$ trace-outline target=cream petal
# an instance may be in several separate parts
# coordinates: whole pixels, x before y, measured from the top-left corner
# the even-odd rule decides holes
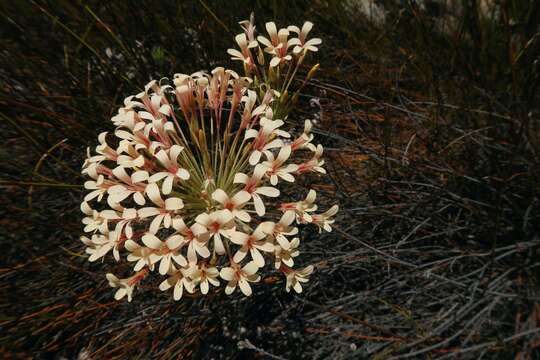
[[[230,238],[231,242],[238,245],[244,245],[249,238],[249,235],[239,231],[235,231],[231,233]]]
[[[294,221],[295,217],[295,212],[293,211],[286,211],[282,216],[279,222],[284,225],[288,226],[289,225]]]
[[[281,61],[282,60],[278,57],[273,57],[270,62],[270,67],[275,67],[279,65]]]
[[[291,146],[289,145],[282,147],[279,152],[278,156],[276,160],[281,163],[283,163],[290,157],[291,151]]]
[[[123,288],[122,288],[118,290],[117,290],[114,296],[115,300],[119,300],[123,298],[127,294],[127,290]]]
[[[180,300],[183,294],[183,288],[181,284],[179,283],[177,283],[174,288],[173,293],[173,299],[176,301]]]
[[[172,258],[179,266],[184,267],[188,264],[184,256],[180,254],[176,255],[173,255]]]
[[[149,176],[149,175],[147,171],[136,171],[131,175],[131,179],[133,183],[143,182],[144,181],[148,180]]]
[[[256,261],[251,261],[245,265],[242,269],[243,272],[248,275],[252,275],[256,273],[258,271],[259,267],[255,262]]]
[[[259,225],[260,226],[260,230],[264,232],[266,234],[272,234],[274,230],[275,224],[274,222],[268,221],[266,222],[264,222]]]
[[[254,129],[247,129],[245,133],[245,139],[248,139],[257,137],[258,133],[258,131]]]
[[[301,33],[305,36],[310,32],[313,26],[313,23],[309,21],[306,21],[303,25],[301,31]]]
[[[198,224],[206,226],[209,225],[209,224],[211,220],[210,215],[206,213],[200,213],[195,219],[195,220]]]
[[[140,218],[145,218],[153,216],[160,214],[160,210],[158,208],[152,207],[147,207],[140,209],[137,211]]]
[[[190,174],[189,173],[186,169],[181,168],[176,172],[176,176],[183,180],[188,180],[190,178]]]
[[[244,184],[248,182],[249,178],[246,174],[241,173],[237,173],[236,175],[235,173],[234,181],[232,182],[237,183],[242,183]]]
[[[161,275],[165,275],[168,271],[170,267],[171,264],[170,257],[163,257],[160,262],[159,271],[159,272]]]
[[[169,151],[171,162],[172,160],[173,164],[177,163],[177,160],[179,155],[183,150],[184,149],[182,146],[175,144],[176,145],[172,145]]]
[[[159,181],[168,176],[169,176],[169,173],[167,172],[159,172],[149,177],[148,181],[151,183],[154,183]]]
[[[152,221],[149,227],[149,231],[154,234],[158,232],[165,215],[157,215]]]
[[[249,284],[245,279],[241,278],[238,283],[241,290],[244,295],[249,296],[252,294],[252,290],[250,285]]]
[[[225,293],[228,295],[232,294],[236,288],[237,283],[234,279],[233,281],[229,282],[226,287],[225,289]]]
[[[140,245],[139,245],[135,242],[132,240],[127,240],[124,245],[127,250],[131,252],[132,252],[140,248]]]
[[[229,54],[235,58],[236,59],[240,59],[240,60],[244,59],[244,58],[243,54],[239,51],[235,49],[228,49],[227,52]]]
[[[274,245],[272,243],[268,242],[263,242],[265,243],[255,246],[259,249],[266,252],[273,252],[274,250]]]
[[[215,250],[217,254],[221,255],[225,253],[225,249],[221,237],[219,234],[219,233],[214,235],[214,250]]]
[[[183,208],[184,206],[182,199],[176,197],[172,197],[165,200],[165,209],[169,211],[178,210]]]
[[[171,224],[171,218],[170,214],[164,214],[163,220],[163,224],[165,228],[170,228]]]
[[[197,257],[195,248],[193,244],[194,243],[190,243],[188,247],[187,256],[188,261],[191,263],[193,262],[193,263],[197,262]]]
[[[267,22],[265,25],[265,27],[269,35],[272,37],[276,36],[278,32],[277,31],[276,24],[273,22]]]
[[[254,150],[251,154],[249,158],[249,161],[250,165],[254,166],[255,165],[258,163],[259,163],[261,156],[262,153],[260,151],[256,150]]]
[[[113,175],[117,178],[121,180],[126,183],[130,183],[131,181],[131,177],[130,177],[122,166],[119,166],[112,170]]]
[[[256,189],[256,193],[259,194],[269,197],[277,197],[280,195],[280,191],[277,189],[273,187],[260,187]]]
[[[177,248],[181,245],[183,241],[183,237],[179,235],[173,235],[169,237],[168,237],[165,242],[168,248],[172,250]]]
[[[145,245],[146,246],[152,249],[156,250],[161,248],[163,244],[161,240],[151,233],[146,233],[146,234],[142,236],[142,241]]]
[[[202,282],[201,283],[200,285],[201,293],[206,295],[208,293],[209,289],[209,285],[207,280],[206,280]]]
[[[260,268],[264,267],[265,263],[265,261],[262,255],[257,248],[251,248],[250,251],[251,256],[256,266]]]
[[[272,48],[273,46],[270,40],[263,36],[258,36],[257,39],[257,41],[267,47],[268,47]]]
[[[229,199],[229,197],[226,193],[226,192],[221,189],[217,189],[212,193],[212,197],[213,199],[221,204],[225,204]]]
[[[295,181],[294,176],[289,173],[281,172],[280,171],[279,175],[282,179],[289,182],[293,182]]]
[[[224,210],[222,210],[218,211],[216,215],[217,217],[216,219],[218,223],[222,224],[226,224],[232,221],[234,218],[231,211],[226,209]]]
[[[162,206],[164,203],[161,197],[158,186],[154,183],[150,183],[146,188],[145,191],[147,195],[152,201],[155,205]]]
[[[134,271],[138,271],[142,269],[146,264],[144,260],[143,259],[139,259],[135,265],[134,267]]]
[[[279,235],[275,237],[278,243],[284,250],[288,250],[290,248],[290,244],[286,237],[282,236],[283,235]]]
[[[165,291],[171,288],[172,284],[171,283],[170,278],[168,278],[160,283],[159,288],[161,291]]]
[[[252,194],[253,199],[256,212],[259,216],[263,216],[265,213],[265,207],[263,202],[261,198],[256,194]]]
[[[208,258],[210,256],[210,252],[208,248],[205,246],[195,246],[195,250],[200,256],[204,258]]]
[[[236,210],[234,213],[235,217],[239,219],[239,220],[243,222],[248,223],[251,221],[251,217],[247,211],[241,210]]]
[[[233,196],[232,200],[235,205],[239,206],[244,204],[248,202],[251,198],[251,196],[247,191],[241,190]]]
[[[172,191],[173,184],[174,180],[174,176],[173,176],[169,174],[165,179],[163,182],[162,187],[163,194],[166,195],[170,194]]]
[[[233,261],[237,263],[241,262],[245,257],[247,254],[247,249],[243,247],[237,251],[233,257]]]
[[[155,156],[162,164],[165,168],[167,168],[174,165],[175,164],[172,164],[169,158],[164,150],[159,150],[155,155]]]

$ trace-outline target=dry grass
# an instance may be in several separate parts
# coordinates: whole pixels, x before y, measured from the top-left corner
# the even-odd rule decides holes
[[[2,38],[0,42],[0,127],[4,140],[1,148],[0,245],[4,254],[0,272],[0,352],[3,358],[70,358],[91,359],[160,358],[376,359],[397,358],[533,358],[538,351],[540,318],[538,275],[539,227],[538,170],[538,66],[533,63],[540,53],[538,30],[539,6],[525,1],[503,2],[500,22],[484,22],[468,15],[454,34],[435,32],[435,19],[413,3],[389,11],[386,24],[377,27],[362,16],[340,1],[290,2],[231,2],[230,8],[202,0],[190,2],[116,2],[101,6],[97,2],[35,1],[0,4]],[[225,52],[237,30],[236,22],[249,16],[255,10],[260,29],[264,21],[276,18],[281,25],[310,19],[325,42],[320,57],[322,72],[306,89],[289,121],[300,125],[305,117],[317,118],[317,137],[325,146],[330,180],[316,189],[329,200],[338,199],[342,208],[334,233],[320,235],[303,232],[305,256],[319,269],[302,295],[285,294],[281,280],[270,278],[248,298],[218,294],[174,303],[169,295],[143,289],[133,303],[115,302],[103,276],[103,264],[89,264],[82,254],[79,204],[82,194],[78,172],[87,146],[94,146],[98,132],[111,129],[108,119],[124,97],[151,78],[229,63]]]

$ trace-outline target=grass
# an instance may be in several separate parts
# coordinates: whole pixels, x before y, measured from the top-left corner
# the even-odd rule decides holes
[[[540,312],[538,287],[539,219],[538,157],[540,146],[538,131],[539,41],[540,5],[531,1],[501,1],[498,19],[488,20],[473,6],[451,31],[441,31],[440,18],[411,1],[400,7],[388,3],[385,23],[376,24],[354,9],[354,1],[234,1],[226,6],[213,1],[109,2],[56,0],[1,3],[0,11],[2,38],[0,42],[0,128],[4,138],[1,148],[0,244],[4,253],[0,273],[0,354],[5,358],[206,358],[331,359],[444,358],[533,358],[538,353]],[[89,264],[82,253],[79,203],[82,197],[80,169],[87,146],[94,146],[99,132],[112,129],[109,119],[126,95],[137,92],[149,79],[229,63],[227,54],[240,20],[248,18],[254,10],[259,30],[268,19],[286,25],[309,19],[324,42],[318,57],[322,67],[317,79],[310,81],[289,121],[301,125],[304,118],[316,118],[316,138],[324,145],[330,180],[315,189],[330,202],[340,201],[341,211],[332,234],[302,233],[305,255],[318,269],[302,295],[285,294],[281,280],[269,278],[248,299],[216,293],[204,298],[189,298],[178,303],[148,287],[131,303],[115,302],[103,276],[104,264]]]

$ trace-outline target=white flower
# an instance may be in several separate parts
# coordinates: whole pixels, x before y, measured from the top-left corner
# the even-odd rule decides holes
[[[305,222],[312,223],[312,218],[309,213],[317,210],[318,206],[314,203],[316,198],[316,192],[311,189],[308,193],[305,199],[301,201],[288,203],[282,203],[280,206],[280,210],[284,212],[289,211],[295,211],[297,216],[297,221],[302,223]]]
[[[146,194],[157,207],[146,207],[138,210],[139,217],[143,219],[145,218],[154,216],[149,229],[155,235],[161,226],[162,222],[165,228],[170,228],[172,221],[172,215],[177,211],[184,207],[183,201],[179,198],[173,197],[162,200],[159,189],[154,182],[146,187]]]
[[[266,150],[265,154],[268,159],[261,164],[265,170],[265,174],[270,178],[270,183],[275,186],[278,182],[278,177],[286,181],[290,182],[294,182],[294,178],[291,173],[295,172],[298,168],[298,166],[294,164],[288,164],[284,166],[285,162],[288,160],[291,153],[291,146],[287,145],[282,147],[279,152],[277,158],[274,158],[274,155],[270,152]]]
[[[118,154],[115,149],[111,148],[106,141],[107,132],[103,132],[99,134],[98,139],[100,145],[96,146],[96,151],[99,155],[92,156],[87,159],[87,163],[82,167],[86,167],[88,163],[94,163],[98,164],[106,160],[116,161],[118,157]]]
[[[300,137],[299,137],[292,142],[291,146],[292,152],[297,150],[306,148],[314,152],[316,151],[316,147],[310,142],[313,140],[314,136],[311,132],[312,126],[313,126],[311,120],[305,120],[304,130]]]
[[[202,294],[207,294],[209,290],[209,285],[211,284],[216,287],[220,284],[218,279],[219,273],[216,267],[206,265],[202,264],[197,268],[195,268],[188,270],[189,276],[195,283],[199,285]]]
[[[309,172],[318,172],[326,175],[326,170],[322,167],[324,164],[324,160],[322,160],[323,149],[322,145],[318,144],[313,156],[310,160],[304,163],[298,165],[296,172],[298,174]]]
[[[210,237],[214,239],[214,250],[217,254],[221,255],[225,253],[225,248],[222,241],[221,236],[228,236],[228,232],[234,225],[234,219],[231,211],[226,209],[222,210],[215,211],[209,214],[207,213],[203,213],[198,215],[195,220],[197,223],[203,226],[208,230]]]
[[[93,190],[84,197],[84,201],[88,202],[96,198],[100,202],[107,191],[113,184],[111,181],[105,180],[104,176],[100,174],[95,180],[86,181],[84,184],[84,188],[88,190]]]
[[[259,268],[253,261],[248,263],[242,268],[237,264],[235,264],[231,267],[225,267],[220,270],[220,275],[224,280],[229,281],[224,292],[228,295],[235,291],[237,285],[239,285],[240,289],[244,295],[249,296],[253,293],[249,282],[256,282],[260,281],[260,276],[256,274]]]
[[[86,201],[83,201],[80,207],[82,212],[87,216],[83,218],[82,222],[85,226],[83,230],[85,232],[94,232],[98,230],[102,232],[106,231],[107,227],[107,219],[103,218],[100,213],[96,210],[91,208]]]
[[[236,218],[244,222],[250,222],[251,218],[247,211],[243,210],[242,209],[246,203],[250,200],[251,196],[248,192],[244,191],[240,191],[231,198],[228,196],[226,192],[221,189],[216,189],[212,194],[212,198],[216,201],[221,204],[224,209],[231,211],[232,215]]]
[[[271,120],[264,117],[260,121],[261,128],[258,130],[250,129],[245,132],[245,139],[254,139],[252,143],[252,152],[249,159],[250,165],[256,165],[260,160],[263,151],[283,146],[283,141],[278,138],[272,139],[276,136],[279,136],[287,138],[291,136],[287,132],[277,129],[285,123],[281,120]]]
[[[150,255],[150,259],[153,265],[160,262],[159,271],[160,275],[165,275],[170,270],[173,260],[180,266],[186,266],[187,262],[183,255],[179,253],[180,248],[183,242],[183,238],[179,235],[174,235],[170,236],[164,241],[162,241],[152,233],[147,233],[142,238],[142,242],[148,247],[155,251]]]
[[[270,40],[262,36],[258,36],[257,40],[262,44],[266,46],[265,52],[269,53],[273,55],[273,57],[270,62],[270,67],[274,67],[278,65],[283,62],[291,60],[292,56],[288,53],[288,49],[293,43],[288,39],[289,33],[288,29],[283,28],[278,31],[274,22],[269,22],[265,24],[269,37],[270,35]]]
[[[132,294],[134,289],[134,285],[129,285],[127,279],[119,279],[114,275],[109,273],[105,276],[109,282],[109,285],[114,288],[120,288],[116,292],[114,296],[115,300],[119,300],[127,295],[128,299],[128,303],[132,301]]]
[[[249,67],[252,67],[254,64],[253,58],[250,51],[251,48],[256,48],[259,44],[255,41],[248,42],[246,34],[239,34],[235,36],[235,40],[240,48],[240,51],[233,49],[228,49],[227,52],[232,56],[231,60],[239,60]]]
[[[168,151],[161,150],[157,152],[155,156],[166,170],[154,174],[148,179],[152,183],[163,180],[162,190],[164,195],[170,194],[172,190],[173,184],[176,179],[186,180],[190,178],[189,172],[185,169],[180,167],[178,163],[178,157],[184,148],[174,144]]]
[[[256,166],[254,170],[253,175],[250,177],[243,173],[237,173],[234,179],[234,183],[246,184],[243,190],[250,194],[253,200],[255,209],[257,213],[257,215],[262,216],[265,214],[265,206],[263,201],[261,195],[269,197],[278,197],[280,193],[279,190],[273,187],[264,186],[260,186],[261,180],[265,174],[265,168],[260,166]]]
[[[298,228],[290,226],[295,220],[295,213],[292,211],[286,211],[282,216],[278,223],[270,222],[265,222],[261,224],[261,230],[267,234],[273,236],[281,247],[284,249],[289,249],[291,245],[286,236],[287,235],[296,235],[298,232]]]
[[[231,232],[230,239],[234,244],[242,246],[234,255],[233,260],[237,263],[241,262],[245,257],[248,252],[249,252],[254,263],[261,269],[265,264],[265,261],[261,251],[266,252],[272,252],[274,249],[274,245],[266,240],[267,235],[262,231],[260,225],[249,235],[245,233],[237,231]]]
[[[109,187],[107,191],[109,195],[108,199],[110,203],[119,203],[131,195],[133,196],[133,200],[139,205],[144,205],[145,203],[144,193],[146,188],[146,182],[148,179],[149,175],[147,171],[134,171],[131,176],[127,174],[124,167],[119,166],[112,170],[112,172],[115,177],[123,183]]]
[[[297,33],[300,36],[296,39],[292,39],[290,45],[295,45],[293,52],[297,54],[303,51],[305,52],[310,51],[316,52],[319,49],[315,46],[322,44],[322,40],[319,38],[313,38],[307,41],[307,35],[311,30],[314,24],[308,21],[303,24],[301,31],[297,26],[289,26],[288,29],[293,32]]]
[[[123,240],[121,234],[115,231],[108,232],[108,230],[102,235],[92,237],[92,241],[95,246],[94,250],[89,258],[89,262],[93,262],[105,256],[109,251],[113,250],[113,255],[116,261],[120,260],[119,252],[119,248],[125,240],[125,237]]]
[[[298,256],[299,252],[298,247],[300,243],[298,238],[294,238],[290,243],[289,249],[284,249],[281,247],[275,247],[275,254],[274,265],[276,269],[280,268],[282,263],[289,267],[294,266],[294,262],[293,258]]]
[[[303,269],[298,271],[290,269],[286,274],[286,291],[289,292],[292,287],[297,293],[301,293],[303,291],[301,283],[305,283],[309,281],[309,277],[313,271],[313,266],[309,265]]]
[[[186,289],[189,293],[193,293],[195,289],[193,282],[186,276],[186,269],[179,269],[172,273],[167,279],[160,283],[159,288],[161,291],[165,291],[169,289],[174,286],[173,295],[174,300],[177,301],[181,299],[183,295],[183,290]]]
[[[210,234],[205,227],[195,222],[191,227],[187,227],[182,218],[173,219],[173,228],[177,230],[177,232],[183,236],[184,242],[188,244],[187,256],[189,263],[197,263],[197,254],[203,258],[209,258],[210,253],[206,245],[209,239]]]
[[[153,270],[154,266],[152,259],[153,249],[146,247],[141,246],[132,240],[127,240],[125,243],[125,248],[131,253],[127,257],[127,261],[132,262],[136,262],[135,267],[134,265],[134,270],[137,271],[141,270],[143,267],[147,267]]]
[[[330,225],[334,223],[335,221],[334,219],[330,219],[338,212],[339,208],[338,205],[335,205],[325,212],[321,214],[318,214],[312,215],[312,223],[318,226],[319,228],[319,233],[323,229],[328,232],[329,232],[333,231]]]

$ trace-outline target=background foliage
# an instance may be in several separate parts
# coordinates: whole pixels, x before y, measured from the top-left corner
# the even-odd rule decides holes
[[[540,48],[540,3],[533,1],[336,1],[111,1],[4,1],[0,5],[0,127],[3,139],[0,149],[0,245],[3,253],[0,274],[0,352],[3,358],[209,358],[339,359],[374,358],[532,358],[539,347],[540,310],[538,285],[539,215],[538,187]],[[332,203],[337,197],[342,209],[332,234],[302,233],[305,255],[318,269],[302,295],[285,294],[281,280],[269,278],[248,298],[215,294],[174,303],[168,294],[156,294],[149,285],[132,303],[114,301],[103,274],[103,264],[89,264],[82,253],[79,203],[82,197],[80,169],[87,146],[95,146],[98,132],[112,129],[109,119],[126,96],[137,92],[150,79],[231,64],[226,53],[239,29],[237,22],[255,12],[259,30],[271,19],[284,26],[310,20],[316,24],[314,33],[324,41],[318,57],[322,67],[317,79],[310,82],[288,122],[301,126],[305,118],[316,118],[316,135],[324,146],[331,181],[315,188]]]

